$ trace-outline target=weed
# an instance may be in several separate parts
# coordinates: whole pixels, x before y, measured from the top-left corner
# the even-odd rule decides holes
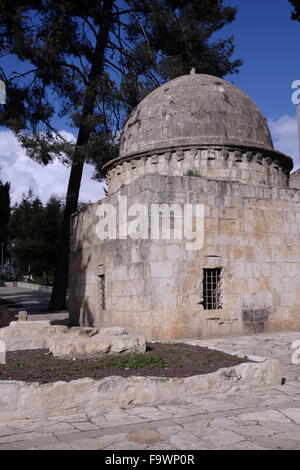
[[[185,175],[185,176],[192,177],[201,177],[201,174],[198,172],[192,170],[188,170]]]
[[[133,369],[137,369],[146,367],[152,365],[154,365],[161,368],[166,366],[166,362],[160,354],[145,355],[139,354],[141,355],[134,355],[121,358],[112,359],[106,362],[105,365],[107,367],[116,367],[124,369],[126,368]]]
[[[14,362],[14,365],[19,366],[25,366],[25,364],[22,360],[18,360]]]

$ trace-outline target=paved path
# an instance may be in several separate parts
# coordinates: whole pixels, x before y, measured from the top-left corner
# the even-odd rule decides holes
[[[103,413],[95,413],[59,416],[41,420],[19,420],[0,425],[0,450],[9,449],[112,449],[133,450],[139,449],[158,450],[249,449],[300,449],[300,366],[291,364],[292,342],[300,338],[300,333],[265,334],[219,340],[210,340],[196,341],[202,345],[215,345],[237,351],[280,358],[283,365],[283,375],[287,378],[286,385],[225,395],[201,396],[174,405],[146,406],[135,406]]]
[[[17,312],[20,310],[25,310],[28,312],[30,320],[39,320],[43,319],[56,320],[65,320],[68,316],[68,311],[46,313],[50,298],[50,293],[41,291],[32,290],[28,288],[10,287],[0,287],[0,298],[6,301],[15,303],[16,305],[8,309],[13,312]]]
[[[229,353],[238,352],[248,355],[255,355],[279,359],[282,365],[283,373],[284,377],[290,380],[296,380],[300,379],[300,366],[293,365],[291,358],[294,351],[296,350],[292,348],[293,341],[300,340],[300,331],[298,332],[289,332],[264,334],[216,339],[200,340],[184,340],[190,344],[205,346],[223,350]]]

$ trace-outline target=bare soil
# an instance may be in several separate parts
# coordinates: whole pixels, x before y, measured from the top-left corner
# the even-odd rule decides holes
[[[18,380],[32,382],[48,383],[61,380],[68,381],[88,377],[99,379],[109,376],[116,375],[126,377],[134,375],[168,377],[185,377],[210,373],[222,368],[232,367],[245,362],[250,362],[246,357],[242,359],[220,352],[201,347],[175,343],[149,343],[145,354],[127,355],[108,355],[90,359],[66,359],[56,358],[46,349],[7,352],[5,365],[0,365],[0,380]]]

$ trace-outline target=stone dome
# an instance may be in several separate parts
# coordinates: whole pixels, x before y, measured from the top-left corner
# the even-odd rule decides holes
[[[208,75],[191,73],[174,79],[151,92],[135,109],[127,120],[121,137],[120,156],[124,158],[150,151],[189,145],[204,145],[241,146],[269,150],[273,149],[272,139],[265,119],[257,107],[248,95],[232,84],[217,77]]]

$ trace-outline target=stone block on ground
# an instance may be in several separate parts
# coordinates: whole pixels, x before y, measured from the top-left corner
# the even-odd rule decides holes
[[[28,320],[28,315],[27,311],[19,311],[18,314],[18,320],[23,321],[24,321]]]
[[[11,322],[9,326],[0,329],[0,340],[4,341],[6,345],[6,350],[9,351],[29,349],[35,349],[48,348],[49,340],[53,334],[65,333],[68,331],[68,327],[63,325],[51,325],[50,321],[46,320],[36,321],[20,320]]]
[[[55,335],[49,339],[49,349],[52,354],[57,357],[77,357],[98,355],[110,353],[114,354],[127,353],[144,353],[146,350],[146,338],[140,335],[122,334],[117,336],[109,334],[104,335],[104,334],[100,332],[92,336],[81,334],[75,336],[72,334],[67,334]]]
[[[76,337],[89,337],[93,336],[99,332],[99,329],[91,327],[71,327],[69,331],[70,334]]]
[[[99,334],[104,335],[115,336],[119,336],[127,334],[127,332],[124,328],[120,327],[109,327],[107,328],[101,328],[100,327]]]
[[[69,328],[64,325],[52,325],[49,320],[34,321],[20,320],[11,322],[9,326],[5,327],[0,330],[0,340],[5,341],[7,351],[17,350],[49,348],[54,356],[66,357],[85,356],[110,353],[116,354],[125,353],[144,353],[146,350],[146,340],[144,336],[131,334],[127,334],[125,330],[120,327],[102,328],[100,329],[88,327],[75,327]]]

